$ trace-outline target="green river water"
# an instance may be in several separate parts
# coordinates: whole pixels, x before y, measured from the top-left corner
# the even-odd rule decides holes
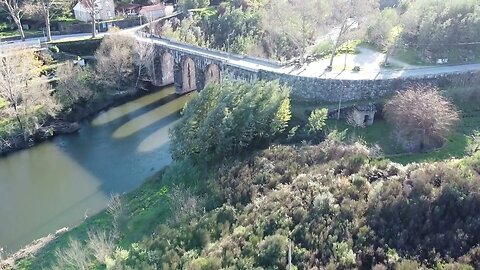
[[[128,192],[137,187],[149,176],[171,162],[169,151],[168,130],[179,120],[180,111],[191,95],[175,96],[173,87],[167,87],[148,95],[101,113],[91,120],[84,122],[78,134],[60,136],[32,148],[14,153],[0,159],[0,246],[9,251],[14,251],[36,239],[54,232],[59,228],[73,226],[81,222],[85,217],[90,216],[105,208],[112,194]]]

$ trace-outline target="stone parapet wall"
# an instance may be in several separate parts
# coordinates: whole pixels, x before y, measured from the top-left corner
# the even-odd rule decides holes
[[[294,75],[275,71],[269,71],[259,68],[248,68],[239,65],[237,59],[247,59],[245,57],[195,46],[163,38],[154,37],[168,42],[165,44],[157,44],[157,54],[159,58],[165,51],[172,55],[175,63],[174,70],[177,93],[184,93],[181,87],[183,83],[182,76],[183,69],[182,63],[188,59],[192,59],[195,67],[196,90],[201,91],[206,83],[205,73],[209,65],[216,65],[220,71],[220,77],[248,80],[278,80],[292,88],[291,97],[295,100],[315,103],[326,102],[376,100],[389,96],[412,85],[419,84],[430,84],[441,87],[451,85],[458,85],[471,83],[475,80],[480,81],[480,71],[467,71],[460,73],[449,73],[419,77],[402,77],[390,79],[374,79],[356,80],[332,79]],[[275,63],[265,60],[262,64],[266,66],[279,66]]]
[[[480,72],[453,73],[422,77],[408,77],[391,79],[367,80],[351,80],[329,79],[284,74],[260,70],[257,78],[265,80],[278,80],[282,83],[292,87],[292,91],[291,95],[293,99],[301,101],[322,102],[336,102],[340,100],[346,101],[369,100],[373,100],[391,95],[396,92],[404,89],[409,86],[417,84],[430,84],[441,87],[464,82],[467,83],[476,78],[480,79]]]

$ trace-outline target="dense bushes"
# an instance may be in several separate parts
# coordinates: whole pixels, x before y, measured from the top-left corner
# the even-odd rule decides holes
[[[246,160],[221,169],[219,175],[209,182],[210,189],[223,204],[203,214],[188,218],[174,227],[161,226],[155,235],[141,244],[141,249],[149,254],[148,264],[164,269],[286,269],[288,241],[293,241],[292,263],[299,269],[414,269],[440,266],[444,269],[471,269],[478,264],[478,231],[480,227],[480,214],[476,210],[480,205],[480,187],[478,175],[465,164],[457,161],[429,164],[415,164],[404,166],[387,161],[370,159],[370,150],[359,144],[347,145],[331,140],[327,140],[317,146],[292,147],[288,146],[275,146],[260,152]]]
[[[412,164],[405,166],[385,160],[372,158],[372,151],[360,143],[346,144],[338,140],[341,136],[329,135],[326,140],[318,145],[289,146],[273,145],[246,158],[230,162],[220,167],[212,166],[205,172],[188,159],[177,162],[163,174],[161,183],[169,184],[196,180],[200,189],[165,188],[161,190],[171,202],[172,222],[165,221],[140,242],[118,249],[110,258],[118,269],[286,269],[288,244],[292,242],[292,264],[299,269],[476,269],[480,264],[479,234],[480,224],[480,177],[474,166],[480,165],[478,151],[465,159],[426,164]],[[163,201],[150,201],[158,208]],[[197,204],[207,198],[208,204]]]

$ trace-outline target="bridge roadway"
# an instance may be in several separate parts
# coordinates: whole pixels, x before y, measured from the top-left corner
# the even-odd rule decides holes
[[[242,56],[234,54],[217,51],[172,41],[164,38],[154,37],[145,38],[140,36],[136,31],[135,37],[139,40],[156,44],[171,49],[185,52],[207,58],[223,61],[229,65],[251,70],[262,70],[295,75],[298,69],[290,67],[285,67],[270,61]],[[348,71],[342,72],[327,72],[319,71],[318,77],[332,79],[361,80],[378,79],[387,79],[407,77],[427,77],[441,74],[458,73],[463,73],[473,71],[480,71],[480,64],[463,64],[461,65],[429,66],[401,69],[352,72]]]
[[[224,52],[207,49],[177,42],[173,42],[167,39],[156,37],[150,37],[148,38],[142,37],[139,32],[148,24],[122,30],[123,33],[131,35],[140,40],[148,42],[153,42],[161,46],[209,58],[223,61],[230,65],[250,70],[263,70],[294,75],[300,72],[301,69],[290,67],[285,67],[270,61],[237,55]],[[480,71],[480,64],[463,64],[459,65],[429,66],[392,70],[368,70],[357,72],[346,71],[342,72],[324,72],[320,69],[316,77],[333,79],[354,80],[363,80],[386,79],[409,77],[427,77],[441,74],[458,73],[463,73],[471,71]],[[56,41],[62,41],[82,39],[86,39],[90,37],[91,33],[83,33],[82,34],[56,35],[51,38]],[[27,46],[44,41],[43,39],[35,38],[30,38],[24,42],[20,41],[8,42],[1,42],[0,47],[11,45],[23,45]],[[159,19],[162,20],[179,15],[176,13],[165,18]],[[101,37],[107,33],[99,33],[98,36]],[[309,76],[307,75],[298,75],[301,76]]]

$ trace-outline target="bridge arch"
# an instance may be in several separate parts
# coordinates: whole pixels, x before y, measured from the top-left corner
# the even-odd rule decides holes
[[[174,83],[174,59],[171,53],[167,52],[164,52],[161,59],[161,64],[162,84],[166,85]]]
[[[196,73],[195,62],[190,58],[188,57],[183,60],[182,67],[182,92],[184,93],[196,90],[197,89],[196,80]]]
[[[205,85],[207,85],[209,83],[213,83],[217,84],[220,83],[221,77],[220,69],[218,65],[216,64],[209,64],[206,69],[205,72]]]

